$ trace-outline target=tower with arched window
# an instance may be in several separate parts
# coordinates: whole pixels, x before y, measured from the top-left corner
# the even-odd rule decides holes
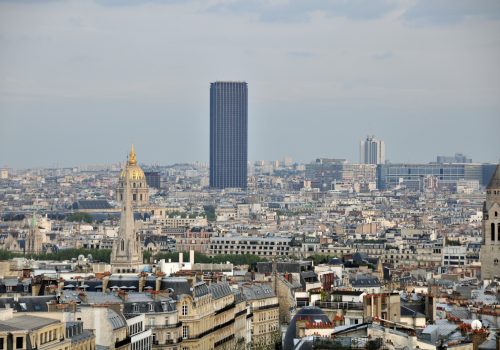
[[[143,263],[143,258],[142,245],[136,231],[133,214],[133,190],[135,181],[133,176],[129,176],[126,172],[124,177],[120,176],[120,180],[122,183],[122,205],[120,221],[120,225],[117,238],[113,244],[111,256],[111,273],[138,273]],[[128,163],[135,163],[135,154],[132,148]]]
[[[492,280],[496,278],[500,278],[500,192],[500,163],[496,168],[495,172],[490,181],[487,187],[486,198],[483,209],[483,243],[480,250],[481,274],[483,280]]]

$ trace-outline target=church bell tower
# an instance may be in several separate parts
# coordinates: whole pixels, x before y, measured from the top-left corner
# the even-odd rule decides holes
[[[495,172],[490,181],[487,187],[486,198],[483,209],[483,241],[480,252],[481,272],[482,280],[487,280],[491,281],[496,278],[500,278],[500,193],[500,163],[496,168]]]

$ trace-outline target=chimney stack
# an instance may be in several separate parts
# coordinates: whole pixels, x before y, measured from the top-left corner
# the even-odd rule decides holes
[[[189,259],[191,265],[191,269],[193,269],[194,268],[195,258],[194,250],[190,250],[190,259],[189,257],[190,261]]]

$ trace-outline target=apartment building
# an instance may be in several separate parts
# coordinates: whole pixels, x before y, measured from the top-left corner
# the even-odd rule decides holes
[[[0,326],[0,349],[7,350],[33,350],[37,349],[50,350],[71,350],[71,341],[65,337],[65,328],[63,323],[58,320],[35,316],[21,315],[14,315],[11,309],[6,309],[2,311]],[[95,349],[95,342],[90,346],[93,346],[91,350]]]
[[[225,254],[251,254],[261,256],[284,256],[288,255],[291,249],[290,243],[292,239],[287,237],[259,237],[237,236],[228,236],[224,237],[210,237],[210,255]]]
[[[265,284],[245,283],[238,286],[250,307],[250,311],[252,316],[251,331],[252,345],[258,347],[271,347],[277,342],[281,341],[279,329],[279,302],[278,298],[270,285]]]

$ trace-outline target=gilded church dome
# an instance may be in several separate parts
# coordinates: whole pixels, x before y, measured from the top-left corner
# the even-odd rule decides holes
[[[137,165],[137,161],[135,152],[133,144],[132,145],[127,163],[127,164],[123,170],[121,172],[119,176],[120,180],[124,179],[126,175],[131,180],[138,180],[140,181],[145,180],[145,175],[142,169]]]

